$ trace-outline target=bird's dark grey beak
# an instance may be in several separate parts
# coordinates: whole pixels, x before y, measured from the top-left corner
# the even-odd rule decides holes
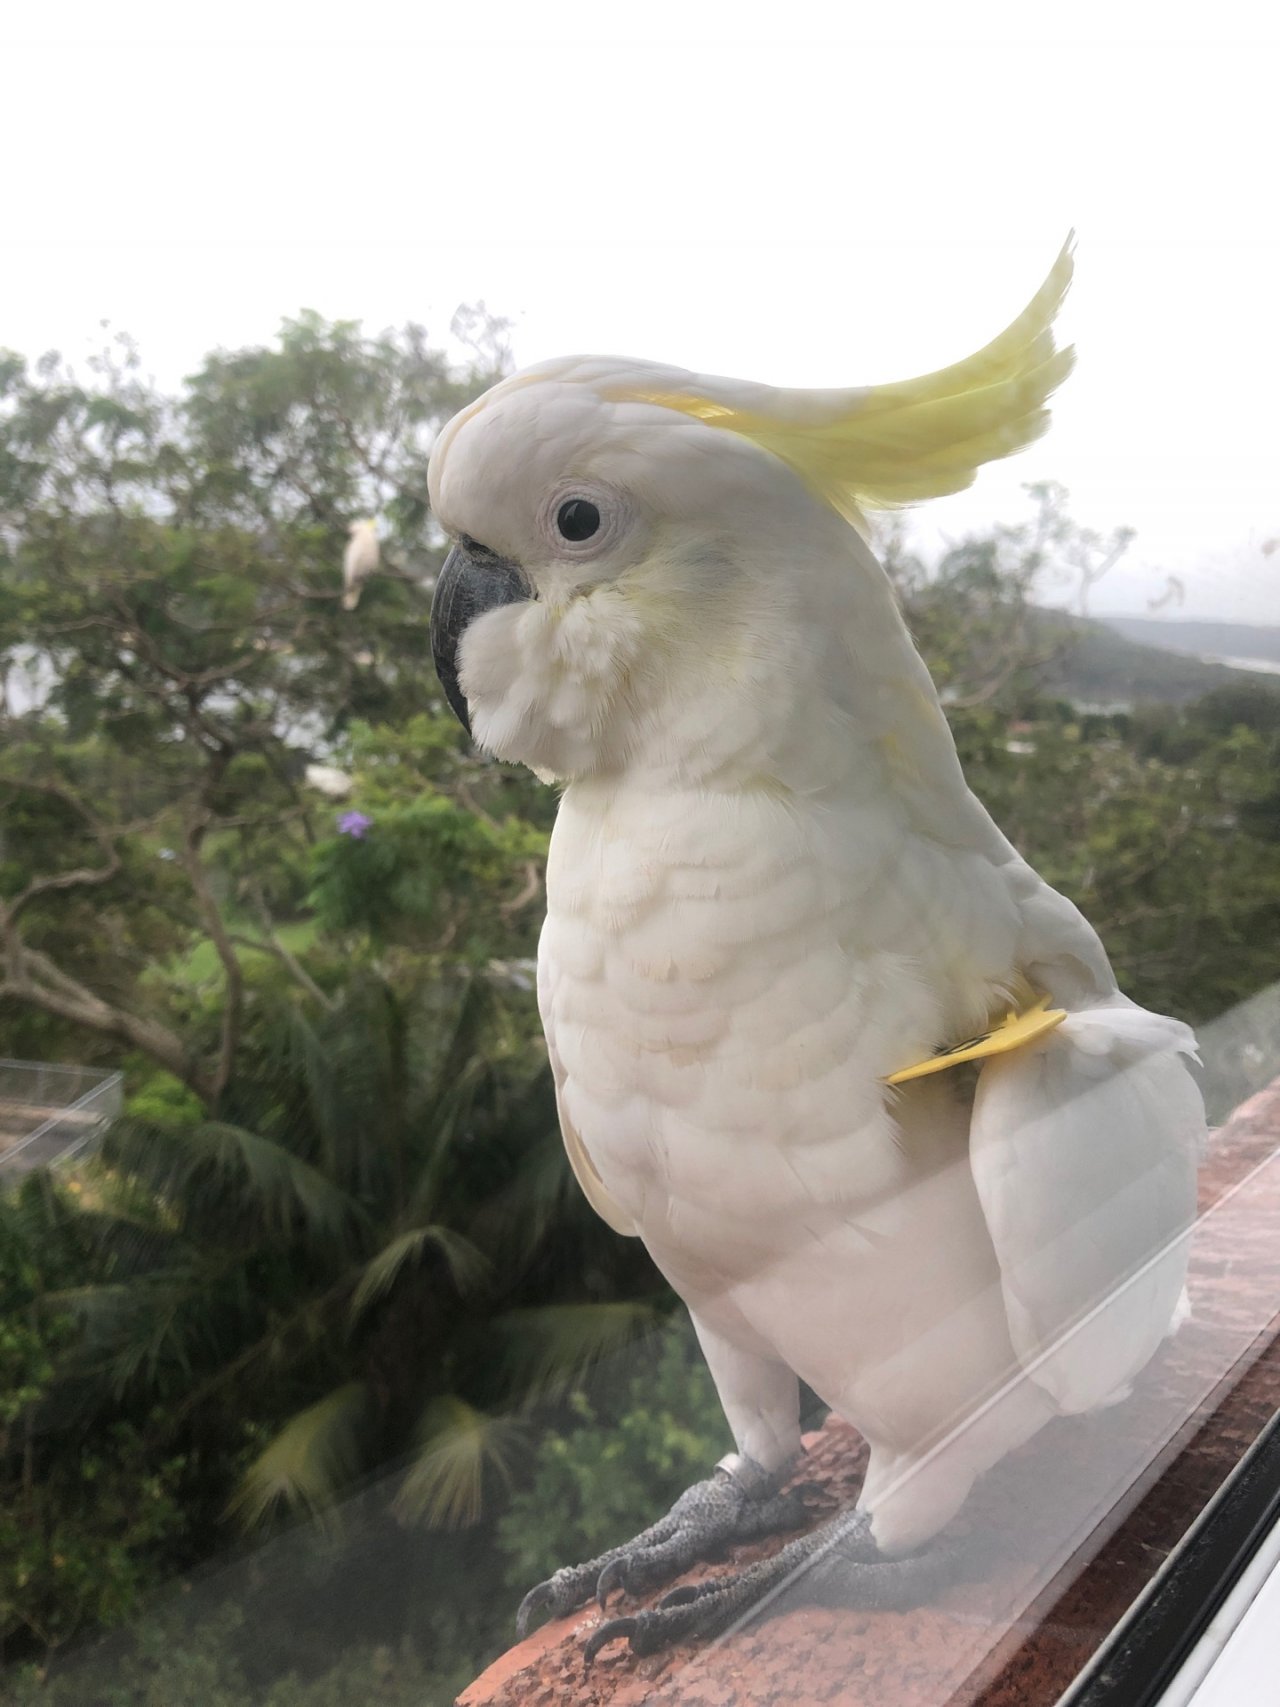
[[[430,623],[430,636],[435,667],[449,704],[467,732],[471,732],[469,709],[458,679],[457,652],[467,625],[484,612],[531,597],[531,588],[519,566],[469,541],[455,545],[446,558],[435,586]]]

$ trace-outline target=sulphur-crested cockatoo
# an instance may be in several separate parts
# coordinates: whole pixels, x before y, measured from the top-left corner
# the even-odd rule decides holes
[[[377,569],[379,564],[379,549],[376,520],[368,518],[351,522],[348,529],[349,539],[344,551],[343,566],[344,589],[342,599],[343,609],[354,610],[358,605],[363,584]]]
[[[834,1572],[869,1599],[897,1594],[980,1475],[1054,1416],[1114,1403],[1179,1318],[1204,1106],[1186,1064],[1192,1033],[1124,998],[1091,925],[1020,857],[967,787],[937,695],[861,526],[867,510],[964,489],[982,463],[1020,450],[1046,426],[1046,400],[1072,364],[1051,330],[1072,269],[1067,248],[1025,313],[974,357],[914,381],[859,390],[781,390],[617,358],[565,358],[516,374],[463,410],[438,437],[429,472],[435,513],[455,540],[434,597],[432,646],[448,699],[481,746],[563,788],[548,864],[538,990],[568,1156],[586,1197],[618,1233],[639,1236],[689,1309],[738,1449],[635,1541],[556,1575],[527,1596],[520,1618],[654,1585],[712,1547],[798,1521],[778,1482],[800,1446],[797,1376],[868,1439],[871,1458],[857,1510],[739,1575],[602,1628],[587,1649],[624,1635],[638,1652],[723,1627],[786,1575],[829,1593]],[[997,1028],[944,1071],[945,1052]]]

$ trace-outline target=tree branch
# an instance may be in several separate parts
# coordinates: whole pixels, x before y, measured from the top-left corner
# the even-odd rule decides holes
[[[110,881],[121,870],[121,861],[117,852],[113,849],[107,864],[100,868],[78,868],[55,876],[35,878],[15,897],[9,908],[11,918],[16,919],[29,903],[43,893],[83,886],[99,885]]]
[[[498,911],[505,918],[510,918],[532,902],[539,895],[541,880],[537,862],[530,860],[525,862],[525,882],[516,896],[499,905]]]
[[[213,1084],[175,1033],[161,1023],[129,1012],[104,1000],[62,970],[43,953],[21,944],[9,918],[4,919],[9,940],[6,973],[0,981],[0,997],[19,1001],[100,1034],[110,1036],[146,1053],[190,1088],[207,1104],[213,1098]]]
[[[113,834],[75,794],[60,785],[19,779],[4,779],[11,786],[59,799],[82,817],[99,843],[105,857],[105,864],[100,867],[81,867],[60,873],[32,878],[24,888],[6,904],[7,929],[11,929],[27,906],[42,894],[79,887],[97,886],[108,882],[119,873],[122,863]]]
[[[298,984],[327,1011],[333,1012],[337,1003],[323,992],[288,948],[276,935],[274,923],[259,881],[255,875],[250,881],[249,891],[267,934],[267,941],[252,944],[272,953],[286,968]]]
[[[406,497],[430,510],[431,506],[429,495],[403,483],[387,470],[384,464],[376,464],[361,442],[353,423],[345,413],[334,405],[330,405],[327,411],[339,424],[347,441],[349,449],[373,479],[391,486],[401,497]]]

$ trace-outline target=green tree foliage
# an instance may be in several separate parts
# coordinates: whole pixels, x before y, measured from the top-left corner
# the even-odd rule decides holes
[[[674,1324],[644,1347],[641,1369],[611,1394],[602,1378],[572,1393],[565,1425],[547,1430],[538,1443],[531,1468],[499,1524],[499,1545],[508,1562],[508,1581],[515,1591],[544,1580],[567,1561],[591,1557],[637,1533],[734,1446],[709,1374],[688,1326]]]
[[[31,1665],[10,1676],[5,1701],[12,1707],[84,1707],[89,1699],[106,1707],[258,1707],[433,1707],[450,1707],[472,1674],[462,1669],[449,1676],[425,1662],[411,1642],[354,1646],[330,1665],[289,1670],[275,1679],[259,1682],[239,1654],[246,1621],[243,1608],[227,1604],[194,1622],[173,1614],[145,1618],[128,1653],[90,1658],[74,1668],[52,1676]]]
[[[425,507],[425,455],[432,431],[501,369],[500,327],[474,322],[476,361],[456,370],[413,328],[375,338],[308,316],[285,327],[276,346],[212,356],[176,399],[155,392],[127,344],[109,353],[83,385],[55,360],[0,367],[0,652],[11,690],[0,710],[0,1004],[6,1051],[125,1059],[130,1101],[98,1164],[64,1187],[46,1180],[37,1199],[62,1267],[30,1266],[32,1203],[0,1201],[0,1244],[12,1257],[3,1299],[12,1424],[0,1445],[9,1487],[44,1490],[17,1507],[0,1572],[1,1634],[19,1647],[55,1646],[83,1623],[129,1616],[148,1577],[180,1567],[242,1530],[328,1510],[379,1466],[402,1524],[472,1524],[511,1470],[523,1414],[648,1320],[656,1278],[641,1253],[601,1228],[572,1188],[559,1140],[530,979],[551,802],[532,780],[481,761],[442,705],[426,646],[431,577],[439,555]],[[345,522],[367,512],[382,517],[385,563],[353,614],[339,603]],[[340,801],[308,785],[311,760],[339,771]]]
[[[1034,510],[1029,521],[997,525],[984,535],[967,537],[948,547],[935,564],[912,550],[903,527],[891,525],[881,543],[882,560],[900,598],[913,635],[955,724],[965,712],[984,705],[999,706],[1007,716],[1022,697],[1036,697],[1042,675],[1073,644],[1073,629],[1065,622],[1048,623],[1037,600],[1069,598],[1084,615],[1092,587],[1113,567],[1132,542],[1132,530],[1119,528],[1106,538],[1075,523],[1068,514],[1066,489],[1047,481],[1025,488]]]
[[[77,1339],[71,1313],[58,1303],[84,1274],[95,1218],[55,1191],[47,1177],[36,1173],[15,1194],[0,1197],[0,1581],[0,1642],[52,1649],[83,1630],[133,1615],[143,1591],[156,1582],[167,1549],[186,1528],[177,1493],[184,1466],[181,1456],[157,1454],[139,1426],[114,1416],[97,1436],[68,1451],[63,1402],[74,1404],[74,1390],[58,1374]]]
[[[27,1391],[59,1416],[59,1428],[34,1442],[38,1481],[105,1441],[117,1474],[135,1477],[148,1452],[174,1464],[191,1524],[214,1536],[225,1512],[251,1530],[283,1517],[324,1513],[372,1469],[400,1465],[388,1492],[402,1520],[446,1527],[474,1522],[521,1446],[520,1416],[644,1326],[652,1312],[637,1292],[654,1284],[640,1251],[616,1242],[566,1184],[545,1064],[531,1039],[526,996],[493,975],[422,985],[408,998],[368,973],[313,1019],[295,1010],[259,1041],[274,1065],[234,1089],[247,1125],[221,1120],[167,1128],[131,1117],[119,1122],[83,1187],[95,1196],[91,1214],[48,1183],[43,1200],[75,1241],[75,1285],[41,1287],[42,1305],[76,1327],[58,1357],[19,1342]],[[135,1527],[136,1546],[163,1538]]]
[[[1280,918],[1280,692],[1264,680],[1216,690],[1189,706],[1138,705],[1131,713],[1092,713],[1050,696],[1044,686],[1079,633],[1070,624],[1046,620],[1035,599],[1074,586],[1079,605],[1129,542],[1126,529],[1104,539],[1070,521],[1061,487],[1031,486],[1032,519],[959,542],[930,566],[892,537],[887,555],[912,631],[941,690],[968,780],[1006,834],[1046,879],[1073,899],[1099,931],[1126,992],[1145,1005],[1197,1022],[1211,1019],[1273,980]]]
[[[333,829],[329,804],[304,782],[307,756],[327,756],[353,719],[399,727],[440,707],[425,645],[430,581],[438,556],[426,518],[425,461],[432,431],[501,369],[500,329],[491,327],[472,367],[455,371],[416,326],[370,339],[353,326],[306,316],[285,326],[276,346],[211,356],[177,399],[154,390],[129,344],[117,342],[82,383],[52,356],[30,371],[15,357],[0,362],[0,670],[9,680],[0,763],[0,1009],[17,1046],[36,1051],[85,1030],[148,1055],[213,1106],[226,1092],[264,958],[311,990],[277,925],[304,912],[312,851]],[[354,614],[341,609],[340,567],[347,521],[366,512],[382,517],[385,563]],[[434,744],[438,788],[469,767],[479,811],[491,770],[464,756],[459,734]],[[195,1004],[182,964],[204,944],[215,958],[221,987]],[[433,845],[464,826],[434,824],[423,833]]]
[[[1144,1004],[1198,1022],[1212,1019],[1275,979],[1275,943],[1280,932],[1280,842],[1275,809],[1280,740],[1244,722],[1226,729],[1204,721],[1199,705],[1180,710],[1159,707],[1130,717],[1084,718],[1065,708],[1051,708],[1031,724],[1021,719],[1011,752],[1007,721],[971,716],[960,729],[972,784],[1013,840],[1050,882],[1072,896],[1100,932],[1125,991]]]

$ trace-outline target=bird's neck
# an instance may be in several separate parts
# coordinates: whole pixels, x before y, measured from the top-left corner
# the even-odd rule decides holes
[[[665,637],[662,675],[649,675],[643,697],[620,723],[626,741],[598,747],[599,767],[577,781],[650,793],[765,791],[800,801],[934,793],[942,801],[967,792],[951,735],[931,679],[911,640],[887,578],[865,544],[842,523],[785,559],[738,571],[734,606],[699,631]]]

